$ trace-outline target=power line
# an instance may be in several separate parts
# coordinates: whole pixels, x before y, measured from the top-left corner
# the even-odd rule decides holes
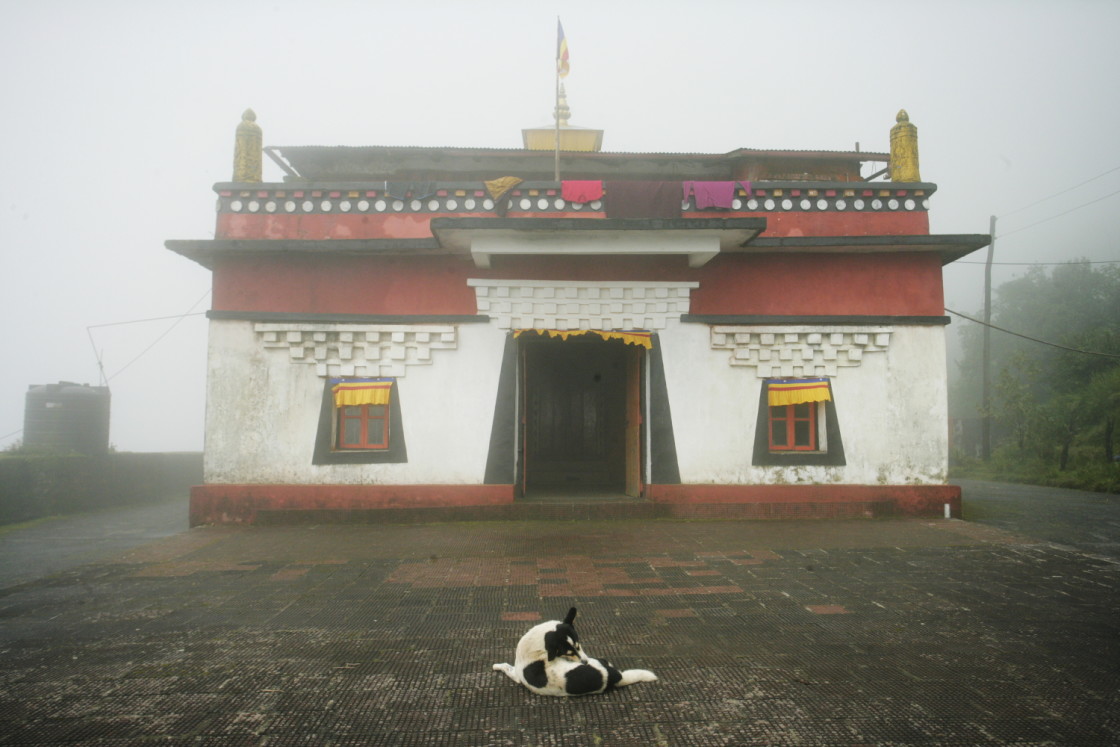
[[[1077,349],[1043,340],[1009,330],[993,324],[985,324],[985,322],[946,307],[945,311],[970,321],[992,329],[1037,343],[1071,352],[1115,359],[1120,360],[1120,354],[1115,354]]]
[[[1120,264],[1120,260],[1085,261],[1071,260],[1059,262],[993,262],[992,264],[998,266],[1047,266],[1076,265],[1087,264],[1091,265],[1100,264]],[[960,264],[983,265],[986,262],[968,261],[957,260],[951,264]]]
[[[1077,188],[1111,173],[1120,170],[1120,165],[1081,182],[1071,187],[1042,198],[1034,202],[997,217],[1003,218],[1023,211],[1055,197],[1070,192]]]
[[[101,355],[94,344],[94,351],[103,382],[107,385],[109,381],[119,375],[147,353],[187,317],[200,315],[206,312],[192,313],[197,306],[212,292],[208,288],[205,293],[196,300],[186,312],[180,315],[143,319],[96,325],[91,325],[86,328],[92,346],[94,343],[91,329],[98,328],[172,319],[176,320],[150,344],[136,356],[110,376],[106,376]]]
[[[1087,202],[1065,211],[1020,228],[1008,232],[1000,235],[1000,238],[1005,238],[1016,233],[1021,232],[1045,223],[1106,199],[1120,193],[1120,189],[1108,194],[1094,200]]]

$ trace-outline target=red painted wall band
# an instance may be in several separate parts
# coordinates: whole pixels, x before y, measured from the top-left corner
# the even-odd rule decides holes
[[[738,315],[824,315],[939,316],[944,314],[941,263],[936,253],[873,254],[722,254],[700,269],[689,269],[684,258],[574,257],[500,258],[491,270],[479,270],[465,257],[387,257],[303,256],[258,258],[226,257],[216,261],[213,274],[213,306],[214,310],[356,314],[476,314],[475,293],[465,282],[470,277],[584,281],[698,281],[699,287],[692,292],[690,313]]]

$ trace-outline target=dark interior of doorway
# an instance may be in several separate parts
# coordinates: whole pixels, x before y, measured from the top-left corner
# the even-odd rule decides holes
[[[524,382],[524,499],[529,500],[626,500],[626,433],[627,361],[635,352],[621,341],[605,341],[593,336],[572,337],[567,340],[534,337],[523,340]]]

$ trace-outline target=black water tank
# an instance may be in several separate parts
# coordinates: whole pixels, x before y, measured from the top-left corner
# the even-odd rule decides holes
[[[92,455],[105,454],[109,446],[110,410],[110,392],[108,387],[95,387],[67,382],[31,386],[26,396],[23,441],[24,449],[65,453],[73,452]]]

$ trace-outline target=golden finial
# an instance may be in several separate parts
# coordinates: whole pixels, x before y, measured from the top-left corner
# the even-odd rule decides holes
[[[233,177],[233,182],[262,182],[263,141],[262,130],[256,123],[256,113],[251,109],[246,109],[242,116],[242,121],[238,126],[236,132]]]
[[[910,122],[908,114],[905,109],[901,109],[896,116],[896,125],[890,130],[890,150],[889,173],[891,181],[904,182],[920,182],[918,147],[917,142],[917,127]]]
[[[561,83],[556,108],[554,112],[554,119],[558,119],[561,127],[567,127],[570,119],[571,113],[566,97],[566,91],[563,83]]]

